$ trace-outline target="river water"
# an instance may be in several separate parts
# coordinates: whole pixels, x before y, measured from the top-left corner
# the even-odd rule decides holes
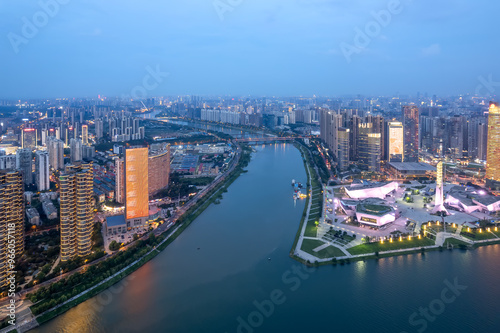
[[[288,256],[305,206],[303,201],[293,202],[290,183],[292,178],[305,183],[306,175],[299,152],[290,144],[257,146],[247,173],[241,175],[229,188],[220,204],[210,206],[170,245],[159,255],[112,289],[85,302],[38,328],[34,332],[244,332],[492,332],[500,331],[500,320],[497,309],[500,298],[500,245],[483,247],[473,251],[447,251],[403,256],[307,270]]]

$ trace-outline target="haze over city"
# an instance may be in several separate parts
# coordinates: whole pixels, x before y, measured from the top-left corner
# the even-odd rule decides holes
[[[495,1],[418,1],[318,0],[314,1],[292,0],[273,1],[259,0],[246,1],[206,0],[176,1],[65,1],[56,8],[41,6],[38,1],[3,1],[0,5],[2,16],[0,23],[0,72],[3,78],[0,94],[1,98],[32,98],[122,96],[142,82],[149,66],[170,74],[148,96],[191,94],[201,95],[336,96],[347,94],[388,95],[425,93],[443,95],[473,94],[479,82],[477,78],[492,75],[493,81],[500,81],[498,32],[491,23],[497,21],[500,4]],[[369,35],[355,44],[358,31],[368,31]],[[357,49],[346,58],[346,44]],[[387,17],[380,13],[390,7],[394,9]],[[35,25],[33,31],[25,27],[27,21]],[[38,15],[42,11],[50,15]]]

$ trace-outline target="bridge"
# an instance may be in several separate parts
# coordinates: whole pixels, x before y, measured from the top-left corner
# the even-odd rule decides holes
[[[305,137],[259,137],[255,138],[240,138],[233,140],[235,141],[245,143],[261,143],[270,142],[281,142],[292,141],[296,139],[302,139]]]

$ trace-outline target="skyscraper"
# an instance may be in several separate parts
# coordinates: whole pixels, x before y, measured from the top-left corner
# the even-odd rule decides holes
[[[25,185],[29,185],[33,183],[32,168],[32,152],[31,148],[27,148],[25,149],[18,149],[16,152],[16,168],[21,170],[23,174],[23,178]]]
[[[70,155],[71,163],[74,163],[82,160],[82,156],[83,150],[82,145],[82,141],[78,139],[71,139],[70,144]]]
[[[349,163],[349,149],[350,151],[349,143],[350,129],[342,127],[338,129],[338,149],[337,153],[338,167],[340,171],[344,171],[348,169]]]
[[[64,166],[64,145],[63,141],[55,139],[56,138],[50,137],[49,136],[48,145],[49,159],[49,163],[51,167],[57,170],[62,169]]]
[[[380,171],[381,137],[381,133],[372,133],[373,129],[373,123],[363,123],[359,125],[359,140],[358,144],[359,156],[359,164],[362,169],[368,171]]]
[[[127,226],[133,228],[145,225],[149,218],[148,188],[149,184],[148,179],[148,147],[140,148],[130,148],[125,150],[125,197]]]
[[[35,154],[35,173],[36,183],[38,191],[45,191],[50,189],[49,170],[49,154],[44,151],[37,151]]]
[[[149,157],[148,168],[149,195],[155,194],[160,190],[165,188],[168,186],[170,169],[170,148],[171,147],[167,146],[166,150],[159,153],[155,155]]]
[[[82,125],[82,137],[83,145],[88,145],[88,125]]]
[[[120,159],[116,159],[115,162],[115,198],[116,202],[123,204],[125,203],[125,194],[124,190],[125,184],[124,185],[125,180],[124,175],[125,172],[124,167],[124,159],[122,158]]]
[[[404,121],[404,162],[418,162],[419,138],[419,108],[414,105],[407,105],[402,107],[403,111]]]
[[[37,146],[37,130],[33,128],[24,128],[22,132],[22,148],[30,149],[32,150],[36,148]]]
[[[487,153],[486,176],[486,186],[497,189],[500,188],[500,109],[497,103],[490,103],[488,119],[488,130]]]
[[[404,137],[403,124],[400,122],[388,122],[388,143],[387,147],[388,151],[388,158],[387,156],[389,162],[402,162],[404,158],[404,154],[403,135]]]
[[[103,120],[101,119],[96,119],[95,122],[95,129],[96,139],[99,139],[103,137]]]
[[[93,174],[92,163],[84,164],[79,161],[74,164],[67,165],[64,172],[59,176],[60,188],[60,209],[61,231],[61,260],[66,261],[77,256],[88,256],[91,252],[92,242],[91,242],[93,219]]]
[[[8,263],[10,249],[14,249],[14,253],[16,257],[20,256],[24,250],[24,219],[25,209],[23,199],[24,190],[22,173],[18,171],[13,171],[1,170],[0,173],[0,260],[0,287],[4,287],[7,283],[6,277],[8,271],[15,270]]]

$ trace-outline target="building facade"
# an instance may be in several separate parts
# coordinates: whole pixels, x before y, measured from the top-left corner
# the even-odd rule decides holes
[[[486,186],[491,188],[500,189],[500,109],[497,103],[491,103],[490,105],[488,119],[488,133],[487,148],[486,181]]]
[[[125,198],[127,227],[132,228],[144,226],[147,222],[149,218],[149,192],[148,169],[148,147],[140,148],[130,148],[125,150]]]
[[[38,191],[45,191],[50,189],[50,181],[49,158],[49,154],[44,151],[37,151],[35,154],[35,179]]]
[[[91,253],[92,243],[91,239],[92,235],[93,217],[93,168],[92,163],[85,164],[81,163],[74,163],[76,164],[67,165],[64,172],[60,176],[60,209],[61,231],[61,260],[66,261],[77,256],[86,256]]]
[[[24,189],[22,172],[17,171],[12,171],[2,170],[0,173],[0,286],[3,287],[8,284],[7,277],[7,272],[15,269],[8,263],[9,255],[13,254],[17,257],[23,254],[24,248],[24,220],[25,210],[23,197]]]
[[[403,111],[404,121],[404,162],[418,162],[419,138],[419,110],[418,106],[414,105],[407,105],[402,107]]]
[[[149,157],[148,167],[148,171],[149,195],[152,195],[158,192],[158,191],[167,187],[169,182],[170,166],[170,148],[171,147],[167,146],[166,150],[155,155]]]

